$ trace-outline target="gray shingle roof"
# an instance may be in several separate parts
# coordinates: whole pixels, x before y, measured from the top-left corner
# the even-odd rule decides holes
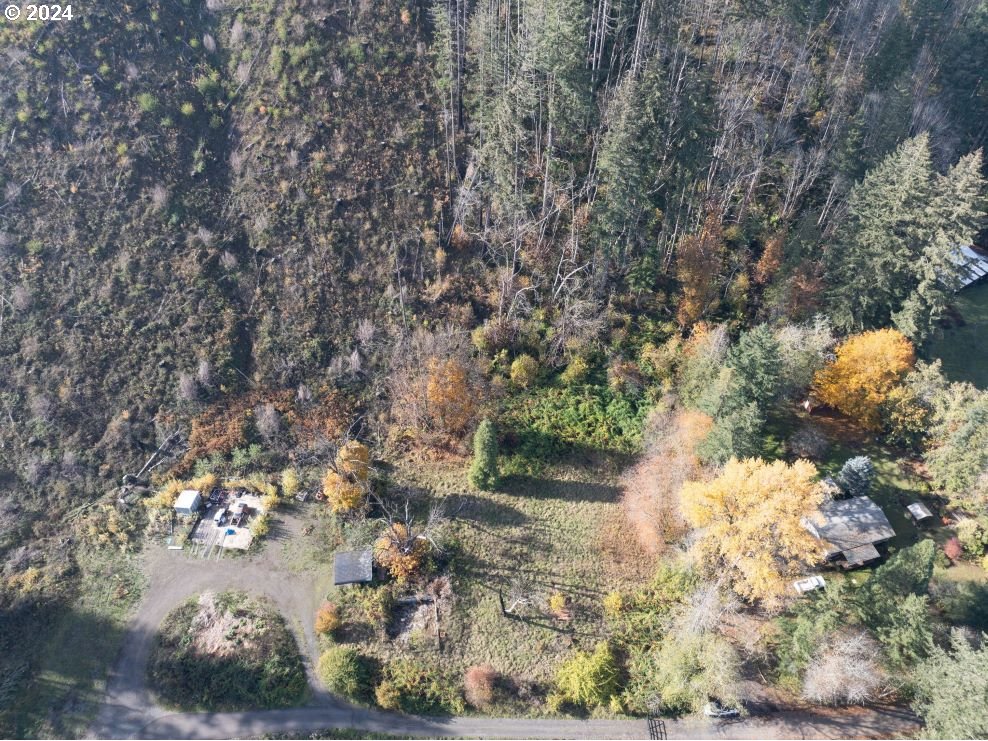
[[[891,539],[895,533],[883,511],[867,496],[827,501],[819,507],[819,515],[806,525],[811,532],[823,541],[827,547],[827,558],[832,557],[842,552],[846,553],[862,546],[870,546]]]

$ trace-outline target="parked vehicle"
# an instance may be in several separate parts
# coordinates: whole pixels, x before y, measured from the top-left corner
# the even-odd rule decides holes
[[[220,508],[215,514],[213,518],[214,524],[218,527],[224,524],[227,512],[225,508]]]
[[[815,575],[797,581],[793,583],[793,587],[797,593],[802,594],[825,587],[825,581],[823,577],[819,575]]]
[[[231,510],[231,524],[239,527],[250,511],[246,504],[242,501],[236,503]]]

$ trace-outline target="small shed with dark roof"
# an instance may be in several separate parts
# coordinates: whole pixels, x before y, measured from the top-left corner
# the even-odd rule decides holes
[[[334,566],[334,584],[338,586],[350,584],[368,583],[373,580],[373,550],[369,548],[364,550],[335,553]]]
[[[893,538],[895,533],[881,508],[866,496],[823,502],[816,517],[807,520],[803,523],[811,533],[822,542],[826,549],[826,560],[831,561],[843,558],[847,567],[859,566],[879,558],[880,554],[875,546]]]

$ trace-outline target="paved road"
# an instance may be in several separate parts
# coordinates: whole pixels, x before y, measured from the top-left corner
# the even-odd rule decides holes
[[[403,736],[436,737],[618,739],[649,738],[645,720],[540,720],[468,717],[425,719],[356,707],[328,694],[313,674],[319,646],[311,624],[319,598],[312,573],[292,573],[282,561],[280,544],[272,542],[260,556],[203,561],[182,552],[151,551],[147,558],[148,592],[131,622],[115,666],[108,680],[107,694],[89,734],[93,738],[163,738],[243,738],[295,731],[311,731],[327,728],[351,728]],[[174,713],[156,706],[144,682],[145,669],[155,633],[166,614],[187,598],[206,590],[223,590],[233,588],[270,596],[294,631],[303,654],[312,695],[309,706],[296,709],[231,713]],[[668,739],[887,738],[912,735],[918,727],[914,716],[897,709],[860,709],[837,712],[784,712],[727,724],[705,719],[664,722]],[[299,523],[289,517],[283,518],[284,534],[289,538]]]
[[[401,736],[487,738],[616,739],[649,739],[646,721],[598,720],[576,720],[456,717],[448,719],[427,719],[389,714],[366,709],[337,706],[237,713],[161,715],[140,729],[138,736],[150,739],[217,738],[245,738],[295,731],[302,732],[330,728],[349,728]],[[831,715],[799,712],[783,713],[739,722],[723,723],[705,720],[664,721],[668,739],[764,739],[893,738],[915,734],[917,726],[911,715],[895,709],[870,709],[865,711]]]

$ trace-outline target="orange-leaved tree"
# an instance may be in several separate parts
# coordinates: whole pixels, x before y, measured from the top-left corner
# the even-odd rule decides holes
[[[682,327],[690,327],[716,307],[720,296],[725,247],[722,227],[718,216],[709,214],[699,234],[687,236],[681,240],[676,249],[676,277],[682,287],[677,312],[677,320]]]
[[[398,583],[403,584],[423,568],[432,549],[430,541],[424,535],[418,535],[403,522],[395,522],[388,526],[374,544],[374,560],[389,572]]]
[[[478,398],[467,363],[462,358],[452,357],[441,359],[433,356],[427,363],[428,372],[426,390],[428,405],[428,415],[438,429],[457,434],[464,432],[475,417],[478,407]]]
[[[786,589],[786,579],[796,574],[802,565],[815,562],[822,554],[820,544],[803,525],[804,519],[813,517],[824,498],[816,467],[808,461],[798,460],[790,465],[782,461],[768,462],[758,458],[739,460],[732,458],[725,465],[720,475],[709,481],[686,482],[681,489],[681,508],[689,524],[700,531],[696,547],[701,558],[709,568],[730,580],[735,591],[745,599],[776,602]]]
[[[857,420],[868,429],[877,430],[882,426],[882,407],[891,392],[915,365],[915,351],[913,345],[903,334],[893,329],[881,329],[853,335],[837,347],[835,360],[816,373],[813,385],[814,392],[820,400],[844,414]]]
[[[335,604],[328,602],[324,602],[316,613],[315,624],[315,631],[321,635],[332,635],[335,631],[339,629],[342,623],[338,608]]]

